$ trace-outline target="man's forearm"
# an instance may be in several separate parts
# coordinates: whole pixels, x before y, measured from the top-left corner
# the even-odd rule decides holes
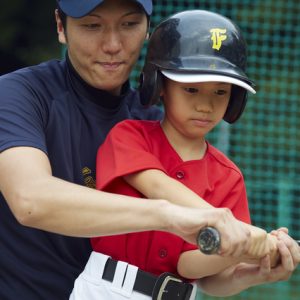
[[[87,237],[148,230],[161,230],[172,231],[171,208],[171,204],[164,200],[152,201],[106,193],[66,181],[52,176],[50,161],[45,153],[35,148],[27,147],[14,147],[0,153],[0,190],[16,219],[23,225],[66,235],[82,237]]]
[[[39,179],[34,182],[32,187],[27,186],[27,191],[19,195],[19,197],[16,217],[23,225],[58,233],[73,236],[88,237],[130,232],[134,231],[157,230],[168,230],[167,219],[161,209],[167,202],[162,200],[156,201],[151,201],[143,199],[138,199],[121,195],[107,193],[78,185],[50,176],[43,179]]]

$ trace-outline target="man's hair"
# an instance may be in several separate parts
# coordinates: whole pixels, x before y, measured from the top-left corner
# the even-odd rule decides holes
[[[61,19],[64,29],[65,31],[66,29],[66,24],[67,16],[60,8],[58,4],[57,6],[58,14],[60,19]]]
[[[57,6],[58,14],[61,20],[65,31],[66,31],[67,17],[67,15],[63,12],[57,2]],[[146,14],[148,26],[148,30],[150,26],[150,16]]]

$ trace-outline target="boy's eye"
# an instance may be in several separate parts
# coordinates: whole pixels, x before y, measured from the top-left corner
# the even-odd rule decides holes
[[[198,92],[198,90],[199,89],[195,88],[189,87],[191,88],[184,88],[184,90],[188,93],[189,93],[193,94]]]
[[[227,91],[222,89],[218,89],[220,90],[216,90],[215,93],[215,94],[219,95],[223,95],[227,94]]]

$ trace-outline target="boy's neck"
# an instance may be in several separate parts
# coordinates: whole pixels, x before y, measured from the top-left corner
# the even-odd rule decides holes
[[[207,145],[204,136],[194,139],[185,136],[179,132],[173,127],[168,125],[168,123],[162,122],[161,127],[164,133],[170,144],[180,157],[183,161],[198,160],[203,158],[205,154],[207,149]]]

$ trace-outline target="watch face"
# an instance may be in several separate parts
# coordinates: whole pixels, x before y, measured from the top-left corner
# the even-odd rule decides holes
[[[197,240],[197,244],[201,252],[205,254],[212,254],[217,253],[220,247],[221,240],[220,239],[220,235],[218,231],[215,228],[211,227],[206,227],[202,229],[201,229],[198,235]]]

